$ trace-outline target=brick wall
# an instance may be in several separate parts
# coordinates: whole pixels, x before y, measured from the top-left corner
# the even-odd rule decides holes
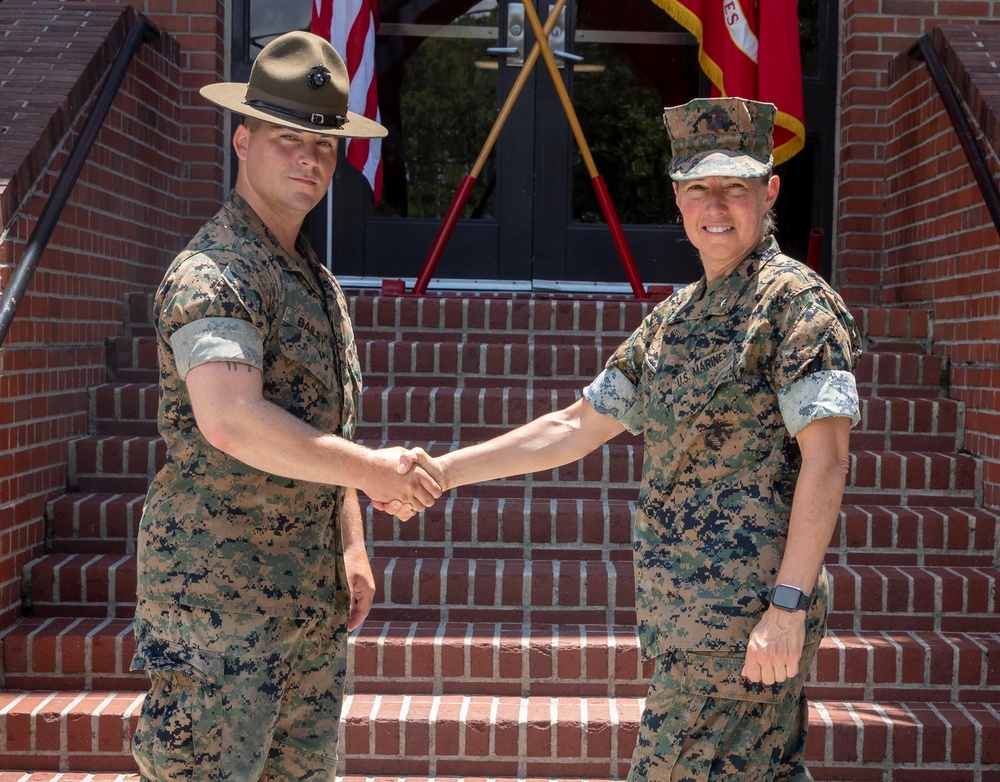
[[[983,459],[984,502],[1000,507],[1000,278],[1000,240],[939,95],[923,63],[914,61],[904,52],[929,31],[965,103],[995,181],[1000,182],[1000,124],[1000,95],[995,87],[995,64],[1000,58],[1000,3],[933,0],[860,0],[844,4],[844,43],[837,283],[848,303],[928,308],[933,318],[934,350],[948,357],[950,396],[967,404],[965,447]]]
[[[0,628],[20,612],[22,566],[43,551],[45,502],[67,490],[69,441],[88,432],[88,388],[106,380],[106,339],[122,332],[125,294],[155,287],[167,263],[218,204],[222,194],[222,117],[194,95],[198,86],[221,77],[223,5],[218,1],[150,3],[165,8],[148,16],[162,30],[174,33],[141,47],[77,183],[0,352]],[[0,217],[0,289],[5,288],[76,138],[105,73],[136,17],[133,9],[123,4],[32,0],[5,0],[0,6]]]

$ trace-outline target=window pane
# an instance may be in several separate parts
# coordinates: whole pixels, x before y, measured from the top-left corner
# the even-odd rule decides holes
[[[574,52],[585,59],[573,68],[573,103],[596,166],[606,184],[620,221],[626,224],[662,224],[672,222],[676,212],[668,171],[671,147],[662,121],[663,107],[682,104],[698,95],[697,41],[653,3],[618,4],[580,0]],[[577,148],[575,153],[573,187],[573,219],[582,222],[605,222],[589,174]]]
[[[421,15],[406,15],[417,22],[397,22],[400,6],[385,9],[376,52],[379,80],[379,106],[390,135],[383,141],[383,198],[376,211],[380,215],[439,219],[445,215],[460,184],[477,159],[497,114],[497,60],[485,51],[497,42],[498,9],[495,0],[463,4],[466,10],[453,19],[454,4],[430,3]],[[462,212],[462,218],[484,218],[494,216],[495,157],[492,151]]]
[[[310,30],[312,0],[250,0],[250,59],[254,59],[261,49],[274,38],[292,30]]]
[[[819,0],[798,0],[798,16],[800,35],[800,52],[803,76],[819,76]]]

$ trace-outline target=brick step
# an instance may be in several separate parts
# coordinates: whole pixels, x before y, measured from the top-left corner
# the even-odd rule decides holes
[[[154,293],[150,292],[127,293],[124,298],[125,313],[124,322],[126,333],[140,335],[155,334],[155,330],[153,325],[152,312]]]
[[[419,386],[465,387],[551,387],[578,389],[590,382],[601,370],[621,340],[598,334],[578,333],[570,335],[575,343],[557,345],[538,337],[530,343],[506,338],[492,342],[471,342],[460,336],[446,342],[439,333],[416,334],[407,339],[390,341],[383,335],[358,340],[358,351],[365,385],[373,387]],[[909,353],[867,352],[862,355],[856,373],[860,394],[884,397],[940,397],[944,395],[943,378],[946,373],[946,360],[940,356]],[[123,336],[115,339],[111,351],[109,378],[121,383],[156,383],[158,379],[155,338]]]
[[[978,458],[962,453],[947,453],[857,450],[852,449],[848,479],[843,501],[847,504],[869,504],[971,508],[981,504],[981,462]]]
[[[641,662],[636,631],[633,626],[565,625],[534,627],[526,638],[521,624],[445,623],[367,622],[353,639],[352,692],[369,694],[430,695],[473,693],[506,696],[644,697],[652,667]],[[1000,638],[995,634],[888,632],[857,633],[832,631],[822,642],[818,658],[806,681],[812,699],[945,701],[974,703],[995,702],[1000,691],[1000,671],[994,661],[1000,650]]]
[[[137,771],[131,756],[130,744],[145,691],[138,690],[116,691],[97,690],[21,691],[0,691],[0,768],[42,771],[125,773]]]
[[[165,462],[166,446],[161,437],[153,435],[93,435],[71,441],[69,445],[68,481],[70,488],[86,492],[145,493],[152,479]]]
[[[642,699],[521,698],[516,700],[471,696],[356,696],[352,697],[346,721],[344,749],[346,773],[409,775],[469,774],[565,777],[626,776],[642,706]],[[1000,718],[986,705],[893,702],[884,704],[844,701],[810,703],[807,760],[822,769],[816,779],[865,779],[856,775],[859,769],[868,771],[868,779],[913,780],[915,769],[932,774],[921,779],[958,779],[967,777],[933,776],[934,772],[975,772],[994,757],[990,744],[1000,739]]]
[[[580,388],[543,388],[543,379],[536,376],[532,388],[514,385],[475,388],[446,386],[397,386],[386,388],[368,385],[362,392],[357,436],[361,438],[458,440],[486,439],[573,403],[579,396]],[[851,432],[853,449],[883,450],[958,451],[964,440],[964,405],[951,399],[918,398],[861,398],[861,423]],[[153,383],[106,383],[91,389],[91,411],[97,435],[157,435],[158,387]]]
[[[582,333],[605,334],[622,337],[632,332],[655,306],[655,302],[639,302],[625,298],[507,294],[480,296],[463,294],[457,295],[402,298],[364,295],[348,297],[354,331],[360,336],[373,332],[380,335],[395,334],[398,339],[406,339],[415,334],[437,333],[457,335],[461,340],[467,335],[490,340],[536,336],[560,338]]]
[[[932,338],[932,324],[929,310],[922,308],[863,306],[851,307],[851,310],[859,330],[869,338],[884,340],[890,339],[902,342],[926,342]]]
[[[400,341],[373,339],[359,343],[359,355],[366,385],[381,387],[409,386],[480,387],[558,387],[579,389],[600,372],[618,343],[603,348],[595,335],[579,335],[579,345],[555,347],[549,344],[442,342],[437,334],[429,339],[416,338]],[[907,396],[921,398],[942,396],[945,361],[941,356],[885,353],[864,353],[856,372],[860,393],[888,397]]]
[[[597,344],[594,335],[580,334],[576,346],[558,348],[545,344],[452,342],[444,341],[437,334],[406,340],[388,341],[384,338],[360,341],[358,347],[365,385],[384,387],[431,385],[470,387],[494,386],[515,387],[542,383],[549,388],[557,381],[565,388],[581,388],[603,369],[608,358],[618,345],[617,341],[605,347]],[[942,397],[944,392],[943,381],[946,372],[946,359],[939,356],[908,353],[867,353],[862,354],[856,373],[860,394],[887,397]]]
[[[106,348],[108,369],[107,380],[111,382],[124,383],[157,383],[159,376],[157,353],[157,343],[155,335],[141,333],[133,334],[127,325],[124,334],[106,339]]]
[[[145,493],[69,493],[61,495],[48,503],[46,514],[47,523],[46,542],[48,551],[57,552],[116,554],[134,554],[136,550],[136,540],[145,498]]]
[[[476,559],[372,557],[377,592],[370,618],[382,621],[474,622],[530,622],[542,624],[635,624],[633,569],[629,561]],[[833,630],[876,631],[1000,632],[997,587],[999,573],[995,568],[947,567],[849,566],[834,564],[829,566],[832,594],[830,625]],[[24,607],[35,617],[131,618],[135,609],[136,557],[128,555],[49,554],[28,562],[23,571]]]
[[[105,773],[41,771],[0,771],[0,782],[138,782],[138,777],[133,773]]]
[[[979,460],[969,454],[889,451],[853,451],[851,455],[847,489],[843,502],[859,504],[972,507],[978,503],[981,480]],[[456,490],[457,497],[523,497],[529,488],[533,498],[634,499],[642,468],[643,448],[639,438],[622,436],[574,463],[532,475],[462,487]],[[82,492],[127,492],[144,493],[165,459],[165,444],[161,438],[150,436],[94,435],[70,442],[69,487]],[[361,440],[362,444],[375,448],[391,445],[420,445],[434,455],[474,442]]]
[[[156,381],[146,383],[105,383],[89,389],[92,432],[102,435],[136,435],[157,436],[158,388]]]
[[[827,555],[827,562],[848,565],[890,564],[899,565],[954,566],[958,565],[988,567],[993,566],[1000,518],[996,513],[980,508],[873,506],[848,504],[841,507],[840,519]],[[433,512],[433,508],[423,515]]]
[[[136,647],[130,618],[108,619],[73,617],[24,617],[0,633],[0,645],[2,649],[3,687],[9,690],[141,690],[147,686],[148,678],[144,671],[132,672],[128,670]]]
[[[651,670],[641,662],[634,625],[538,625],[527,630],[519,623],[410,622],[369,620],[350,638],[352,692],[380,694],[446,694],[469,693],[510,696],[525,695],[607,697],[643,697]],[[1000,687],[1000,638],[994,633],[887,631],[854,632],[834,630],[823,641],[814,667],[808,678],[810,697],[875,701],[896,699],[965,702],[996,702]],[[4,686],[8,689],[141,689],[146,684],[146,673],[128,671],[135,645],[130,619],[97,619],[62,617],[27,617],[0,633],[3,655]]]
[[[367,289],[346,289],[346,294],[352,321],[356,327],[405,328],[420,326],[434,330],[449,328],[492,330],[533,328],[540,331],[591,328],[632,330],[657,302],[638,302],[627,296],[527,293],[430,293],[420,296],[384,296]],[[852,311],[860,331],[873,339],[924,343],[932,338],[932,326],[928,309],[899,307],[855,306]],[[130,326],[151,326],[152,292],[127,294],[125,323]]]
[[[954,400],[941,398],[910,399],[901,397],[864,397],[860,399],[861,422],[851,431],[851,450],[879,450],[952,452],[962,449],[965,439],[965,404]]]
[[[512,387],[455,388],[423,386],[368,387],[362,393],[357,437],[371,439],[416,439],[480,441],[492,438],[545,414],[572,404],[580,397],[580,388],[556,389],[540,388],[537,377],[534,388]],[[861,421],[851,434],[852,450],[918,451],[950,453],[960,449],[964,441],[964,405],[953,400],[936,398],[910,399],[899,397],[869,398],[861,398]]]
[[[486,550],[495,558],[523,558],[526,547],[531,547],[533,559],[631,559],[631,524],[636,502],[628,500],[539,500],[454,497],[449,495],[405,524],[372,508],[363,498],[370,554],[381,556],[475,557]],[[974,508],[874,506],[844,505],[826,561],[848,565],[876,564],[989,567],[993,562],[1000,516],[986,510]],[[62,495],[48,504],[48,551],[55,553],[133,554],[144,500],[144,494],[75,493]]]
[[[341,749],[345,774],[384,778],[461,776],[572,779],[624,778],[636,736],[643,702],[642,698],[506,698],[471,695],[422,696],[354,695],[346,698]],[[988,704],[836,701],[811,702],[806,757],[817,779],[852,780],[974,779],[956,774],[976,772],[992,762],[1000,734],[1000,718]],[[56,767],[65,771],[129,772],[135,769],[128,747],[143,695],[140,691],[0,692],[0,763],[5,768],[40,769]]]

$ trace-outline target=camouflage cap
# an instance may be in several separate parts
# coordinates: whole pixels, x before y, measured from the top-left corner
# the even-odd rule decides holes
[[[669,168],[670,178],[680,181],[716,176],[751,178],[763,176],[771,172],[773,164],[772,150],[773,144],[772,136],[776,107],[772,104],[736,98],[694,99],[683,106],[665,108],[663,117],[671,142],[673,155]]]

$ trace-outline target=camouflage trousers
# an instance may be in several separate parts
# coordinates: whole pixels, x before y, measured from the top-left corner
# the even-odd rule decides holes
[[[656,659],[629,776],[629,782],[707,782],[739,780],[743,782],[810,782],[812,778],[804,764],[808,712],[802,683],[818,647],[818,642],[806,646],[798,676],[772,686],[748,682],[740,675],[744,655],[728,656],[724,653],[671,652]]]
[[[133,753],[144,780],[266,781],[333,780],[336,774],[338,737],[347,666],[346,592],[329,617],[316,620],[226,613],[207,609],[139,600],[134,625],[137,646],[131,669],[147,669],[151,681],[133,741]]]

